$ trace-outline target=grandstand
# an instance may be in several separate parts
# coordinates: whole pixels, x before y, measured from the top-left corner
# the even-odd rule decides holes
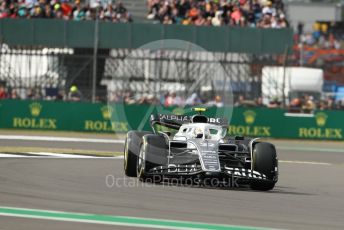
[[[314,31],[300,30],[300,26],[295,29],[296,33],[294,47],[285,41],[280,41],[281,45],[275,44],[278,39],[270,39],[268,43],[261,30],[250,29],[243,37],[237,27],[248,27],[269,28],[283,28],[289,24],[289,10],[292,3],[288,1],[285,6],[282,1],[239,1],[237,5],[223,1],[213,2],[198,1],[188,5],[188,10],[174,18],[173,12],[178,13],[181,9],[172,1],[148,1],[124,0],[122,5],[116,2],[112,8],[105,4],[99,9],[98,14],[101,24],[101,31],[113,30],[120,31],[121,35],[107,31],[108,40],[102,38],[95,57],[93,53],[95,32],[92,21],[95,17],[97,10],[87,7],[80,11],[78,7],[83,2],[65,3],[54,2],[52,6],[55,19],[62,12],[61,18],[74,23],[62,23],[58,20],[53,20],[51,25],[42,23],[41,29],[57,25],[59,29],[72,25],[64,34],[65,43],[60,43],[54,46],[49,43],[42,44],[29,42],[15,46],[21,38],[32,32],[28,38],[34,37],[38,30],[33,33],[29,28],[35,24],[41,24],[38,18],[31,26],[21,27],[27,32],[14,36],[18,31],[11,30],[12,26],[6,26],[6,20],[0,21],[0,27],[11,35],[15,43],[7,43],[6,35],[2,35],[4,41],[1,47],[0,80],[10,96],[14,90],[20,98],[68,99],[70,87],[76,85],[84,101],[93,99],[93,81],[96,85],[97,100],[106,100],[107,94],[112,101],[123,101],[123,95],[131,94],[131,102],[142,102],[145,97],[158,99],[168,92],[174,92],[185,98],[190,84],[199,78],[207,79],[203,89],[197,89],[199,94],[203,94],[203,102],[210,100],[216,95],[217,84],[232,88],[235,98],[243,97],[247,100],[258,100],[261,95],[261,86],[262,70],[264,66],[296,66],[300,65],[324,69],[325,83],[328,95],[336,95],[337,88],[344,84],[342,72],[343,49],[341,23],[334,24],[327,21],[318,21]],[[136,49],[149,41],[163,39],[167,37],[181,39],[204,46],[209,52],[177,51],[169,50],[153,51]],[[18,4],[18,13],[13,13],[9,8],[2,11],[1,17],[16,17],[20,18],[47,17],[47,12],[35,15],[19,11],[22,6]],[[215,75],[207,72],[215,63],[220,63],[225,72],[226,79],[210,81],[207,77]],[[85,33],[76,34],[75,47],[65,41],[78,26],[79,20],[86,20],[82,23]],[[148,27],[137,24],[130,26],[109,26],[114,22],[129,22],[128,15],[137,23],[149,23]],[[136,71],[123,64],[129,54],[131,66],[136,66],[141,71]],[[138,31],[137,36],[125,37],[125,31]],[[166,24],[172,23],[190,26],[185,26],[151,25],[159,23]],[[214,27],[200,26],[200,29],[195,29],[194,25],[214,25]],[[60,32],[56,32],[53,40],[59,40]],[[152,3],[160,5],[152,12]],[[129,43],[136,43],[135,47],[123,45]],[[250,36],[257,37],[256,41],[250,40]],[[230,87],[222,83],[226,81],[230,82]],[[295,19],[291,18],[292,25],[296,25]],[[167,14],[171,21],[164,19]],[[164,14],[163,7],[169,9]],[[242,17],[236,19],[235,13]],[[192,11],[198,12],[192,17]],[[25,22],[16,22],[17,26]],[[119,40],[118,45],[112,42]],[[216,19],[216,11],[220,17]],[[278,52],[272,47],[278,47]],[[154,12],[159,14],[153,17]],[[101,46],[108,43],[106,47]],[[115,12],[113,16],[110,12]]]
[[[136,22],[144,23],[145,22],[150,22],[146,19],[147,13],[147,4],[145,1],[131,0],[122,0],[123,4],[127,7],[128,11],[131,12],[133,19]]]
[[[214,90],[220,88],[215,85],[221,85],[223,90],[231,86],[237,96],[242,94],[249,98],[259,97],[259,74],[256,69],[261,68],[262,63],[283,64],[272,54],[281,55],[284,51],[290,35],[289,30],[276,32],[239,29],[231,31],[233,39],[229,41],[226,37],[220,36],[227,32],[226,28],[218,28],[209,34],[206,28],[176,26],[173,31],[168,27],[162,27],[158,25],[134,25],[137,30],[137,34],[130,33],[131,26],[127,26],[128,34],[122,33],[123,39],[112,45],[117,47],[125,41],[136,39],[137,43],[134,48],[140,47],[142,43],[137,38],[142,37],[142,31],[157,29],[162,31],[155,37],[145,37],[153,41],[159,40],[168,31],[171,37],[178,37],[187,41],[180,51],[156,50],[152,52],[151,48],[134,50],[129,46],[115,49],[108,45],[99,47],[98,51],[96,80],[97,88],[97,95],[104,100],[107,93],[110,94],[129,91],[136,92],[135,99],[149,95],[157,98],[167,92],[174,92],[182,94],[186,97],[188,86],[198,78],[207,79],[207,83],[202,82],[205,102],[216,96]],[[76,85],[82,93],[84,100],[90,100],[92,95],[93,64],[94,58],[92,54],[92,40],[88,40],[90,49],[79,48],[80,41],[86,44],[78,35],[88,33],[80,31],[67,37],[73,41],[77,40],[75,47],[67,50],[38,48],[29,51],[3,44],[2,54],[7,63],[3,67],[4,71],[0,71],[0,79],[6,80],[6,87],[20,89],[22,98],[26,98],[24,91],[30,91],[37,88],[44,99],[46,88],[55,88],[55,92],[64,91],[64,95],[68,94],[72,85]],[[28,69],[34,70],[39,68],[38,63],[31,60],[35,55],[49,61],[43,66],[46,72],[40,73],[33,71],[29,85],[20,84],[23,80],[21,75],[7,69],[14,69],[20,57],[25,56],[21,61],[26,63]],[[208,72],[216,65],[225,70],[224,79],[208,78],[217,74]],[[29,37],[36,35],[47,20],[34,20],[37,29],[34,34],[30,29],[25,34]],[[198,53],[187,47],[194,44],[188,42],[197,42],[209,50]],[[99,39],[101,44],[108,44],[113,41],[111,33],[107,33]],[[253,36],[248,36],[253,33],[264,40],[262,47],[253,44],[259,40]],[[133,64],[123,66],[123,61],[127,58],[133,59]],[[15,23],[19,21],[6,21],[3,28],[12,28],[12,26],[6,26],[6,23]],[[22,35],[14,36],[13,31],[9,30],[9,35],[16,39]],[[69,23],[63,21],[69,26],[77,26],[78,22]],[[57,36],[62,35],[58,32],[53,38],[57,41],[61,40]],[[22,44],[32,44],[24,38]],[[123,28],[123,26],[112,26],[112,28]],[[102,23],[101,28],[110,24]],[[133,66],[141,70],[135,72]],[[57,26],[62,22],[54,21]],[[194,35],[192,37],[188,36],[191,31]],[[232,85],[222,84],[226,81]],[[66,43],[55,43],[60,46]],[[31,27],[23,25],[23,29]],[[8,78],[16,80],[9,82]],[[47,76],[54,75],[54,79]],[[274,41],[274,46],[269,45]],[[20,33],[20,29],[15,33]],[[245,40],[240,39],[245,36]],[[62,34],[63,38],[67,36]]]
[[[223,1],[192,1],[188,0],[176,1],[152,0],[147,0],[148,14],[147,18],[155,22],[166,24],[201,25],[209,25],[218,26],[222,25],[246,27],[271,28],[284,28],[288,26],[288,23],[285,16],[284,5],[283,1],[279,0],[269,1],[251,1],[243,0],[235,2]]]

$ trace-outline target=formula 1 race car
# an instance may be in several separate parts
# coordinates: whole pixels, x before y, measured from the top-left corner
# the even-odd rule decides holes
[[[130,177],[137,177],[142,181],[162,182],[167,179],[175,178],[194,183],[198,183],[233,186],[244,184],[248,185],[255,190],[269,190],[273,189],[278,179],[278,162],[276,150],[273,144],[264,142],[259,142],[258,138],[251,139],[240,136],[231,137],[227,137],[228,122],[224,119],[220,118],[210,118],[201,114],[206,110],[203,108],[195,108],[194,110],[199,113],[193,116],[183,115],[151,115],[150,121],[153,132],[139,131],[131,131],[127,133],[124,151],[124,166],[125,174]]]

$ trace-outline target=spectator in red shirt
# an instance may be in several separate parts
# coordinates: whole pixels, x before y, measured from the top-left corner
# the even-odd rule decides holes
[[[233,9],[233,12],[231,13],[231,17],[234,21],[236,25],[238,25],[240,21],[242,15],[240,10],[239,7],[235,6]]]
[[[6,90],[4,86],[0,86],[0,99],[6,99],[7,98],[7,94]]]

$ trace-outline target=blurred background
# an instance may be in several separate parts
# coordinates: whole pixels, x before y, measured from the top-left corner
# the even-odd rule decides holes
[[[108,102],[127,105],[160,105],[166,107],[179,107],[201,105],[220,108],[229,107],[282,109],[288,116],[306,115],[301,117],[313,116],[318,111],[344,110],[344,1],[294,0],[147,0],[98,1],[38,0],[2,0],[0,5],[0,98],[6,102],[23,100],[28,103],[32,101],[95,103],[100,104]],[[182,49],[165,46],[163,40],[176,39],[205,48],[197,51],[186,46]],[[213,68],[216,63],[225,72],[219,78],[215,72],[205,71]],[[162,45],[158,48],[148,48],[144,45],[160,40]],[[16,128],[12,118],[7,118],[11,124],[1,125],[5,128]],[[198,79],[207,79],[189,92],[190,88]],[[15,104],[8,104],[8,108],[16,108]],[[228,92],[234,95],[228,100]],[[15,115],[15,111],[4,113]],[[27,127],[35,128],[32,124]]]
[[[0,229],[76,229],[133,229],[137,228],[192,229],[284,229],[343,229],[344,180],[338,179],[344,172],[344,0],[110,0],[0,0]],[[243,139],[237,136],[254,137],[273,143],[278,153],[279,182],[273,191],[265,192],[246,191],[244,187],[229,189],[219,186],[210,190],[190,185],[141,183],[137,178],[125,177],[123,167],[123,151],[128,130],[152,131],[149,123],[151,113],[192,115],[191,107],[207,107],[205,115],[229,119],[228,132],[232,139]]]

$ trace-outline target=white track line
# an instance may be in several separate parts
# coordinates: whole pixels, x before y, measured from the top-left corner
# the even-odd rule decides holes
[[[0,158],[38,158],[36,159],[45,158],[56,158],[77,159],[113,159],[120,160],[124,158],[124,156],[123,155],[114,157],[109,157],[89,156],[85,155],[69,154],[58,153],[40,152],[26,152],[23,154],[33,154],[33,156],[10,154],[8,154],[0,153]],[[330,163],[321,162],[303,161],[299,161],[283,160],[279,160],[280,163],[302,164],[317,165],[333,165]],[[41,155],[39,156],[34,156],[35,155]]]
[[[57,153],[41,152],[25,152],[28,154],[40,155],[45,156],[51,157],[68,158],[94,158],[94,156],[90,156],[74,154],[69,154]]]
[[[328,148],[324,148],[306,147],[296,147],[278,146],[278,145],[276,146],[277,150],[282,150],[295,151],[312,152],[327,152],[340,153],[344,153],[344,150],[339,148],[338,149]]]
[[[303,164],[318,165],[333,165],[330,163],[320,162],[304,161],[293,161],[283,160],[279,160],[280,163],[286,163],[299,164]]]
[[[91,156],[86,155],[70,154],[56,153],[42,152],[26,152],[22,154],[34,154],[32,155],[24,155],[10,154],[0,153],[0,158],[36,158],[40,159],[53,158],[59,158],[78,159],[116,159],[119,157],[111,157]]]
[[[42,136],[36,136],[14,135],[0,135],[0,140],[19,140],[40,141],[46,141],[67,142],[75,142],[88,143],[86,142],[93,143],[107,143],[124,144],[124,140],[107,139],[89,138],[82,138],[64,137]],[[280,146],[276,145],[277,150],[301,151],[310,152],[325,152],[344,153],[344,150],[340,148],[322,148],[308,147],[304,147]]]
[[[68,142],[83,142],[102,143],[124,143],[124,140],[105,139],[89,138],[81,138],[61,137],[41,136],[34,136],[14,135],[0,135],[0,139],[5,140],[21,140],[40,141],[49,141]]]
[[[52,158],[54,157],[46,156],[34,156],[24,155],[8,154],[0,153],[0,158],[16,158],[14,159],[19,158],[28,158],[43,159]]]
[[[33,156],[28,156],[20,155],[10,154],[6,154],[0,153],[0,158],[20,158],[31,157],[35,157]]]

